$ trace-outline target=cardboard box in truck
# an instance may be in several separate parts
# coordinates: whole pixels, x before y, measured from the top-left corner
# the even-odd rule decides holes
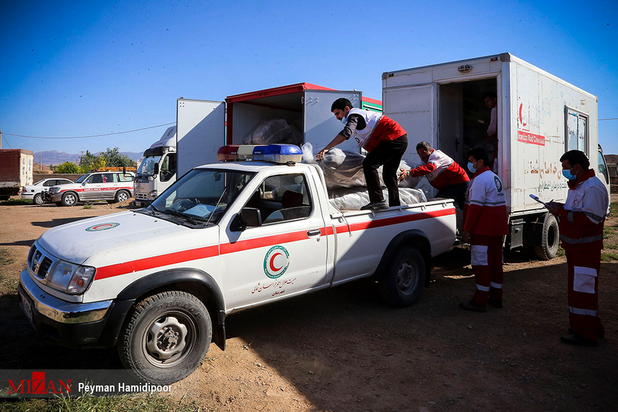
[[[510,228],[507,244],[508,248],[531,247],[540,258],[548,259],[554,256],[558,247],[559,234],[556,219],[528,195],[535,195],[544,200],[565,201],[568,192],[567,182],[561,173],[560,155],[571,149],[583,150],[588,156],[592,166],[609,188],[607,169],[598,141],[598,101],[597,97],[508,53],[383,73],[383,109],[385,114],[400,123],[408,132],[409,144],[405,159],[411,163],[418,162],[416,143],[426,140],[435,148],[443,151],[464,167],[467,163],[467,151],[474,146],[481,146],[486,142],[491,110],[484,105],[483,95],[491,90],[497,94],[497,159],[494,169],[505,185]],[[435,193],[424,179],[424,190]]]
[[[8,200],[11,196],[18,195],[22,187],[33,184],[33,152],[29,150],[17,149],[0,149],[0,200]]]
[[[354,106],[368,110],[381,111],[381,101],[364,97],[360,91],[340,91],[308,83],[300,83],[291,85],[228,96],[224,102],[178,98],[177,109],[177,138],[178,176],[181,176],[195,166],[217,161],[216,152],[223,144],[237,144],[250,143],[251,138],[259,137],[264,129],[269,129],[283,133],[283,126],[287,137],[285,141],[270,141],[266,143],[299,143],[310,142],[318,149],[327,145],[343,127],[330,110],[332,104],[337,98],[344,97],[349,99]],[[348,141],[338,147],[344,150],[360,151],[354,141]]]

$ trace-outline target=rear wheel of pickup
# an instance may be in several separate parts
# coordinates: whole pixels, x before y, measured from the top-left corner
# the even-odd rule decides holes
[[[123,330],[118,345],[118,351],[123,365],[130,370],[139,378],[152,383],[166,385],[185,378],[201,365],[211,343],[212,327],[210,316],[203,303],[197,298],[189,293],[178,291],[168,291],[151,296],[138,303]]]
[[[61,199],[61,202],[63,206],[71,206],[75,205],[78,201],[78,197],[76,193],[72,192],[67,192],[65,193],[64,193]]]
[[[383,299],[389,304],[396,307],[405,307],[414,304],[420,297],[425,281],[425,262],[420,252],[412,246],[402,246],[394,255],[383,276],[379,281],[380,292]]]

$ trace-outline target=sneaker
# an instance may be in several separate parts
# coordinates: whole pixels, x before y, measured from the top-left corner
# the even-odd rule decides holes
[[[483,306],[478,305],[471,302],[460,302],[459,307],[465,310],[476,312],[484,313],[488,310]]]
[[[564,343],[581,346],[588,346],[592,347],[597,346],[597,343],[598,342],[583,338],[576,334],[572,334],[574,335],[563,336],[559,339]]]
[[[388,206],[385,200],[378,202],[372,202],[368,204],[361,207],[361,210],[379,210],[388,209]]]
[[[487,301],[488,304],[496,308],[502,308],[503,306],[502,300],[490,298]]]

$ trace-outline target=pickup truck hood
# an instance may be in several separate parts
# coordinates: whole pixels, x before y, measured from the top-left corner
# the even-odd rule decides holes
[[[152,216],[133,212],[122,212],[78,221],[53,228],[44,233],[38,240],[39,245],[54,256],[73,263],[91,265],[96,267],[155,256],[163,243],[170,246],[166,251],[182,250],[182,245],[211,244],[218,244],[217,226],[198,229],[193,229]]]

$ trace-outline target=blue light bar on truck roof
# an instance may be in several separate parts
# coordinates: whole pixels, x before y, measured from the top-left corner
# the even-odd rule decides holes
[[[271,162],[279,164],[285,164],[291,162],[295,163],[302,161],[302,150],[298,146],[290,144],[273,144],[269,145],[229,145],[223,146],[218,150],[217,157],[219,161],[253,160]]]

